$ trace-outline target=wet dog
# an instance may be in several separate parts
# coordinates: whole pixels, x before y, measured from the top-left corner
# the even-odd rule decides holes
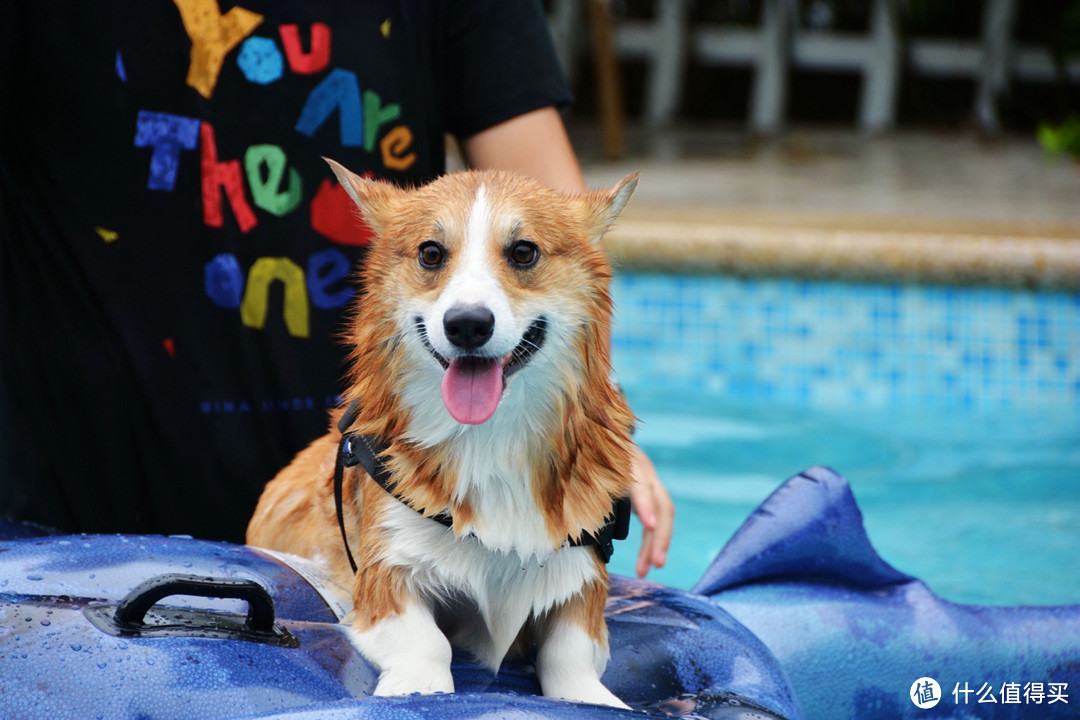
[[[248,543],[320,560],[352,591],[353,611],[347,619],[354,644],[381,672],[375,694],[452,692],[451,641],[496,671],[508,652],[536,647],[536,671],[545,696],[623,707],[600,681],[609,654],[604,613],[610,538],[628,510],[632,414],[609,378],[610,268],[600,241],[628,201],[638,179],[634,174],[609,190],[564,196],[520,175],[494,171],[454,173],[413,191],[361,178],[330,160],[332,168],[374,233],[347,339],[351,355],[345,404],[352,408],[330,433],[311,444],[266,487],[248,530]],[[340,478],[339,503],[335,503],[335,474]]]

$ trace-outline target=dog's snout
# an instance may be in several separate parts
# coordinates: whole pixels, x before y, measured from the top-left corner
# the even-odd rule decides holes
[[[493,314],[487,307],[477,305],[451,307],[444,315],[443,324],[446,337],[454,346],[464,350],[472,350],[480,347],[492,337],[494,330],[495,319]]]

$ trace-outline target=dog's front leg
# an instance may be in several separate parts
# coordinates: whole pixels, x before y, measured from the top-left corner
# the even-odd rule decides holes
[[[436,623],[429,604],[413,597],[401,598],[400,611],[387,614],[373,622],[359,607],[352,621],[349,631],[354,644],[363,656],[381,672],[374,694],[382,696],[405,695],[415,693],[454,693],[454,684],[450,670],[452,651],[449,642]]]
[[[589,583],[579,594],[548,612],[535,626],[537,649],[536,671],[544,695],[567,700],[624,708],[628,707],[604,686],[600,679],[606,667],[609,655],[607,630],[603,614],[606,597],[606,572],[605,581]]]

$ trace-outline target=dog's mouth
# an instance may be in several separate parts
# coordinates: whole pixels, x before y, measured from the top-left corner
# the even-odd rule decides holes
[[[543,345],[546,338],[547,323],[545,318],[539,317],[532,322],[517,345],[505,356],[487,356],[475,354],[462,354],[448,359],[435,350],[429,339],[427,329],[421,317],[415,317],[415,323],[420,337],[425,347],[445,370],[441,386],[444,404],[454,420],[466,424],[480,424],[486,421],[494,414],[509,378],[526,365]]]

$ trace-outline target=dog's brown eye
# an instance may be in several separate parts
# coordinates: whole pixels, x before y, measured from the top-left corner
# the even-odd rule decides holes
[[[532,267],[536,263],[539,258],[540,254],[539,248],[532,242],[525,240],[519,240],[509,249],[508,254],[509,259],[513,264],[519,268],[526,269]]]
[[[436,269],[442,265],[445,257],[445,250],[440,244],[434,241],[427,241],[420,245],[418,254],[420,264],[427,269]]]

